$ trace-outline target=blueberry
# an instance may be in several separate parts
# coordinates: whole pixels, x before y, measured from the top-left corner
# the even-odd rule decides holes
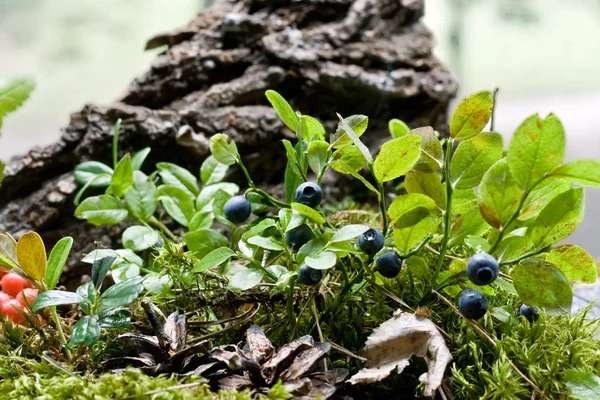
[[[317,207],[320,203],[323,196],[323,192],[321,188],[316,184],[312,182],[305,182],[299,186],[296,190],[295,195],[295,201],[313,208]]]
[[[499,265],[496,259],[487,253],[477,253],[468,260],[466,270],[468,278],[475,284],[481,286],[490,284],[498,278],[499,272]]]
[[[466,318],[473,319],[479,319],[484,316],[488,309],[488,301],[485,295],[476,289],[466,288],[460,294],[458,300],[458,307],[460,311]]]
[[[289,231],[285,235],[286,242],[288,247],[296,249],[296,250],[300,248],[305,244],[312,239],[313,232],[307,224],[303,224]]]
[[[401,268],[401,264],[402,260],[395,252],[387,252],[380,255],[377,259],[375,263],[375,270],[383,276],[387,278],[392,278],[396,277],[399,273]]]
[[[524,317],[528,320],[528,321],[532,323],[536,321],[539,317],[539,313],[536,307],[535,306],[531,306],[531,307],[524,304],[520,307],[519,314]]]
[[[224,206],[224,214],[226,218],[234,224],[238,224],[242,223],[248,219],[251,213],[251,204],[247,198],[243,195],[237,195],[239,196],[234,196],[227,201]]]
[[[308,285],[315,285],[321,280],[322,276],[322,271],[315,269],[309,267],[308,265],[304,264],[299,268],[298,273],[298,280],[301,284]]]
[[[384,243],[384,238],[383,234],[379,230],[373,229],[369,229],[361,235],[358,239],[358,245],[360,249],[364,252],[369,255],[373,255],[380,251],[383,247]]]

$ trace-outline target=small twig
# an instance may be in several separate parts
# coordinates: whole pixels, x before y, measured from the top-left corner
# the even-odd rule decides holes
[[[330,341],[328,341],[334,349],[340,352],[358,360],[365,362],[367,361],[367,358],[359,356],[353,353],[349,350]]]
[[[425,248],[427,248],[430,252],[434,253],[434,254],[439,256],[440,254],[440,252],[439,252],[433,248],[429,245],[426,245]],[[449,259],[453,259],[452,260],[456,259],[460,259],[461,258],[457,257],[447,254],[444,255],[444,256]]]
[[[240,315],[224,319],[209,321],[188,321],[188,326],[193,326],[197,327],[217,325],[241,319],[245,317],[254,310],[256,304],[253,304],[251,308],[247,311]]]
[[[450,307],[468,323],[472,327],[476,330],[495,348],[497,348],[497,344],[491,336],[480,326],[476,322],[469,319],[464,316],[458,309],[458,308],[442,295],[438,291],[433,291],[437,296],[440,300]],[[501,354],[503,358],[508,362],[518,375],[519,375],[537,392],[545,399],[550,400],[550,398],[532,381],[511,361],[503,351]]]
[[[205,335],[188,340],[188,344],[192,344],[200,342],[222,334],[226,332],[230,331],[239,326],[244,324],[253,318],[257,314],[260,309],[260,305],[259,303],[254,311],[244,319],[239,321],[237,324],[233,324],[219,331],[210,333]]]
[[[317,329],[319,336],[319,338],[321,342],[325,342],[322,331],[320,325],[315,301],[313,296],[313,298],[311,300],[312,305],[312,309],[315,317]]]
[[[386,288],[378,284],[369,278],[364,277],[364,280],[370,284],[378,290],[386,295],[404,307],[413,312],[414,312],[414,309],[410,307],[410,306],[397,296]]]
[[[80,376],[70,371],[53,358],[51,357],[51,353],[48,349],[42,353],[41,358],[43,359],[50,364],[66,374],[72,377],[75,377],[80,378]]]
[[[508,275],[502,272],[499,272],[499,276],[504,279],[507,280],[507,281],[512,283],[513,281],[512,277],[511,277]]]

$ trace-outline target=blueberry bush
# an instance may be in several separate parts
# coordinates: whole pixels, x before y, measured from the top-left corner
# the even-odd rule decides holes
[[[560,120],[553,113],[544,118],[533,114],[518,127],[507,147],[493,126],[495,94],[485,90],[462,100],[450,121],[448,138],[429,127],[410,128],[400,120],[389,121],[390,137],[375,154],[361,139],[369,133],[367,115],[340,116],[337,129],[329,135],[318,120],[294,110],[280,94],[267,90],[266,97],[297,140],[283,140],[287,158],[283,193],[269,193],[254,182],[235,143],[222,133],[210,138],[211,154],[195,172],[170,163],[157,163],[154,169],[143,167],[151,148],[119,157],[118,140],[120,121],[115,125],[112,164],[88,160],[73,171],[81,189],[75,199],[75,216],[96,225],[122,225],[122,248],[97,248],[82,260],[92,265],[91,280],[72,292],[55,289],[72,241],[69,237],[58,243],[47,261],[39,235],[27,245],[27,256],[19,257],[19,244],[3,234],[0,262],[29,280],[40,292],[26,312],[52,318],[55,330],[37,327],[17,339],[13,327],[3,329],[8,342],[26,347],[36,341],[55,348],[60,357],[79,368],[98,372],[106,354],[120,352],[113,333],[103,328],[123,329],[139,316],[138,297],[150,298],[163,309],[187,313],[192,341],[210,338],[223,345],[239,338],[246,319],[229,324],[227,319],[253,310],[251,316],[277,346],[302,335],[312,335],[336,345],[327,363],[355,372],[370,361],[360,357],[366,338],[397,309],[431,320],[443,334],[453,359],[437,392],[441,398],[471,399],[590,398],[600,394],[600,345],[597,320],[586,319],[586,311],[570,316],[574,285],[594,283],[599,273],[595,261],[582,247],[563,243],[584,218],[584,187],[600,187],[600,161],[592,160],[564,161],[566,136]],[[365,386],[342,385],[348,395],[374,397],[403,392],[423,395],[421,376],[428,366],[415,357],[404,372]],[[360,181],[373,201],[358,205],[351,200],[332,205],[323,178],[327,174],[340,174]],[[243,184],[227,181],[233,168],[239,168],[246,180]],[[108,274],[115,284],[101,292],[102,283]],[[66,317],[55,310],[77,304]],[[80,356],[88,351],[86,361],[75,361],[74,348]],[[217,320],[216,328],[205,323]]]

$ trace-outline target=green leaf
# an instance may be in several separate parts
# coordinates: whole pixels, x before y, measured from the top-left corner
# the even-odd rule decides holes
[[[450,236],[451,238],[449,242],[451,246],[462,243],[468,235],[472,235],[479,236],[486,232],[489,228],[482,215],[478,206],[475,206],[457,219],[451,228]]]
[[[246,241],[250,244],[257,246],[264,249],[275,251],[283,251],[284,249],[283,245],[278,241],[271,237],[253,236]]]
[[[75,180],[81,185],[85,185],[92,181],[89,186],[94,187],[105,187],[110,185],[111,180],[114,170],[105,164],[95,161],[88,161],[79,164],[75,167],[74,174]],[[98,175],[103,175],[103,177],[95,179]]]
[[[464,240],[465,244],[469,247],[474,250],[475,253],[486,252],[486,254],[489,250],[490,246],[489,241],[484,238],[480,236],[467,235]]]
[[[474,187],[478,185],[486,171],[495,163],[502,158],[502,136],[494,132],[484,132],[467,141],[462,142],[456,150],[452,158],[450,173],[451,180],[457,189],[465,189]]]
[[[232,196],[238,193],[240,189],[238,185],[231,183],[225,182],[221,182],[204,187],[197,198],[195,203],[197,210],[202,211],[212,211],[212,205],[214,197],[219,190],[221,190],[227,193]]]
[[[351,141],[360,151],[369,164],[373,163],[373,159],[370,153],[368,148],[363,144],[359,138],[359,134],[353,130],[353,127],[349,124],[348,119],[344,119],[338,113],[338,118],[341,119],[337,129],[342,131],[342,136],[341,140],[337,141],[335,146],[332,147],[340,146],[340,142],[343,142],[347,136]],[[352,116],[351,118],[358,117],[361,119],[365,116]],[[368,118],[366,121],[368,122]]]
[[[150,146],[145,148],[139,151],[134,154],[131,160],[132,170],[136,171],[140,170],[143,163],[147,157],[151,150]]]
[[[236,254],[234,251],[227,247],[221,247],[212,251],[202,258],[199,263],[195,265],[193,271],[199,273],[216,267],[228,260]]]
[[[80,304],[81,309],[88,315],[91,311],[91,305],[95,303],[96,299],[96,289],[94,286],[93,282],[88,282],[76,288],[76,293],[86,299],[86,302]]]
[[[284,176],[285,196],[287,202],[293,201],[295,192],[298,186],[303,183],[303,180],[299,174],[297,166],[288,158]]]
[[[331,167],[336,171],[343,174],[348,174],[352,176],[362,182],[365,186],[368,189],[377,195],[378,199],[380,196],[380,192],[351,166],[347,164],[340,159],[330,163],[330,167]]]
[[[20,237],[17,244],[16,253],[19,266],[27,276],[41,283],[45,275],[47,265],[46,252],[44,243],[40,235],[35,232],[29,232]]]
[[[501,262],[514,259],[526,253],[533,248],[533,244],[530,238],[527,236],[522,237],[518,236],[511,236],[513,237],[508,237],[503,240],[495,251],[494,255],[499,262]]]
[[[544,308],[549,315],[570,314],[572,299],[572,292],[571,287],[568,281],[561,271],[553,265],[535,258],[530,258],[520,262],[512,271],[511,275],[516,290],[520,298],[525,304]]]
[[[450,122],[450,136],[458,140],[465,140],[477,135],[484,129],[491,117],[493,108],[493,100],[491,92],[487,91],[483,91],[474,94],[461,101],[454,113]]]
[[[164,184],[177,187],[192,194],[194,198],[199,195],[198,183],[197,179],[192,173],[185,169],[172,163],[161,162],[157,164],[157,169],[164,183]]]
[[[130,326],[131,322],[131,311],[125,308],[118,308],[104,313],[99,315],[98,323],[101,328],[121,328]]]
[[[155,230],[149,227],[136,225],[129,227],[122,233],[122,243],[125,248],[128,248],[134,251],[140,251],[145,250],[155,245],[160,240],[160,234]]]
[[[549,176],[560,178],[568,182],[584,186],[595,187],[600,187],[600,161],[596,160],[579,160],[570,162],[554,170]]]
[[[92,346],[99,340],[100,336],[101,329],[99,324],[97,315],[86,315],[81,318],[73,327],[71,331],[71,335],[70,342],[73,345],[77,345],[81,343],[85,344],[87,346]]]
[[[213,225],[214,221],[214,214],[209,211],[197,211],[194,215],[192,219],[189,224],[189,231],[191,232],[202,229],[209,229]]]
[[[553,199],[540,213],[531,228],[531,239],[537,248],[542,248],[555,243],[569,236],[577,227],[581,222],[583,218],[585,205],[583,188],[574,188],[560,194]]]
[[[308,164],[313,172],[318,175],[322,173],[327,166],[330,155],[329,144],[325,141],[312,141],[308,147]]]
[[[402,121],[398,119],[391,119],[388,124],[388,128],[392,138],[394,139],[399,138],[406,135],[410,130],[410,128]]]
[[[82,303],[86,301],[86,299],[76,293],[59,290],[49,290],[39,294],[32,304],[32,311],[36,312],[46,307],[63,305],[78,304]]]
[[[383,144],[380,151],[375,160],[373,167],[376,179],[380,182],[384,182],[392,180],[404,175],[413,168],[416,162],[420,159],[421,153],[420,142],[421,144],[421,137],[416,135],[408,135],[406,136],[391,140]]]
[[[276,221],[271,218],[266,218],[250,228],[242,235],[242,240],[246,240],[253,236],[259,235],[263,232],[269,228],[276,226]]]
[[[325,129],[319,121],[314,118],[307,115],[300,116],[300,129],[301,135],[304,140],[308,142],[312,140],[313,138],[317,140],[325,140]]]
[[[485,174],[478,189],[477,195],[478,203],[482,215],[488,224],[496,228],[501,229],[518,209],[521,199],[524,194],[511,175],[506,159],[502,159],[494,164]]]
[[[444,187],[443,187],[440,174],[436,172],[432,172],[414,171],[414,170],[407,173],[404,180],[406,191],[409,193],[413,193],[422,194],[432,198],[440,209],[445,209],[446,205],[446,192]]]
[[[222,181],[225,176],[226,176],[229,166],[225,164],[220,163],[212,154],[203,162],[201,166],[200,173],[201,180],[204,185],[211,185]]]
[[[209,253],[218,248],[223,247],[228,245],[229,241],[224,235],[216,231],[209,229],[203,229],[185,234],[184,239],[189,250],[195,252],[195,255],[199,258],[203,258]]]
[[[583,400],[600,399],[600,378],[593,371],[580,369],[569,369],[565,371],[563,383],[567,387],[570,399]]]
[[[419,280],[424,281],[430,280],[432,276],[432,271],[427,264],[427,262],[422,257],[418,256],[412,256],[406,259],[406,266]]]
[[[190,193],[176,186],[166,185],[162,185],[158,187],[158,200],[161,201],[167,212],[173,219],[183,226],[188,227],[189,223],[195,214],[194,198],[190,196]]]
[[[55,288],[59,280],[69,255],[73,242],[73,238],[67,236],[58,241],[54,246],[49,256],[47,268],[44,277],[44,282],[48,290],[51,290]]]
[[[286,126],[294,132],[298,132],[299,124],[299,120],[296,114],[293,109],[287,101],[280,94],[273,90],[267,90],[265,94],[268,100]]]
[[[75,210],[75,217],[87,220],[91,223],[97,226],[105,224],[111,225],[116,224],[124,220],[127,216],[128,212],[123,203],[118,199],[110,195],[101,195],[85,199]]]
[[[390,225],[394,225],[402,216],[416,209],[423,208],[429,211],[432,211],[436,209],[436,205],[434,200],[423,194],[412,193],[405,195],[401,195],[395,198],[388,208],[387,213],[387,217]]]
[[[228,289],[235,291],[243,291],[251,288],[262,282],[263,278],[263,272],[255,270],[249,268],[243,267],[232,276],[229,280]]]
[[[318,224],[322,224],[326,222],[326,219],[319,212],[315,210],[310,207],[303,204],[293,202],[291,205],[292,210],[296,211],[300,215],[309,219]]]
[[[443,151],[441,143],[437,137],[432,127],[422,127],[410,131],[409,134],[416,135],[421,137],[421,156],[413,168],[418,171],[431,172],[437,172],[442,167],[443,161]]]
[[[498,279],[494,281],[493,286],[502,291],[508,293],[512,295],[518,295],[518,294],[512,283],[504,279]]]
[[[329,241],[331,243],[346,241],[354,238],[364,233],[371,228],[367,225],[361,224],[350,224],[343,227],[335,233]]]
[[[590,255],[581,247],[573,245],[562,245],[553,249],[546,257],[546,261],[556,266],[564,275],[570,281],[582,282],[590,284],[596,282],[598,273],[596,263],[591,255]]]
[[[211,137],[210,142],[210,149],[213,156],[221,163],[229,166],[235,164],[240,157],[238,152],[237,147],[233,141],[230,141],[228,136],[224,134],[216,134]]]
[[[154,182],[148,179],[148,177],[140,171],[134,171],[133,180],[133,185],[125,192],[124,199],[126,203],[126,206],[132,216],[141,220],[146,221],[152,217],[156,211],[158,202],[158,192]]]
[[[473,188],[467,189],[455,189],[453,192],[453,199],[452,212],[456,214],[461,215],[465,213],[477,205],[477,199],[476,194]]]
[[[332,158],[333,162],[331,164],[332,168],[335,163],[342,163],[347,166],[347,168],[353,171],[359,171],[366,166],[367,166],[368,162],[367,161],[359,149],[354,145],[350,145],[343,148],[337,150],[333,153]],[[348,174],[351,172],[345,172],[341,170],[336,169],[340,173]]]
[[[543,179],[529,194],[524,203],[518,219],[524,221],[537,217],[543,209],[547,206],[550,201],[560,194],[567,191],[571,188],[572,185],[560,179]]]
[[[94,260],[92,267],[92,281],[96,288],[100,288],[107,274],[111,267],[118,258],[115,256],[107,256]]]
[[[438,216],[429,209],[422,207],[417,207],[407,212],[402,214],[395,224],[393,231],[394,244],[398,250],[405,254],[420,244],[433,231],[434,231],[439,220]]]
[[[166,274],[162,275],[158,273],[152,272],[145,275],[142,283],[144,287],[147,291],[155,294],[159,294],[167,292],[172,286],[173,282],[169,275]]]
[[[560,121],[555,115],[551,114],[543,121],[537,114],[530,117],[519,126],[514,134],[509,146],[507,159],[513,176],[521,188],[528,189],[532,187],[548,173],[553,171],[562,164],[565,152],[565,136],[564,129]]]
[[[221,224],[225,225],[234,226],[224,215],[224,207],[226,203],[232,196],[228,193],[222,190],[218,190],[213,198],[212,211],[215,217]]]
[[[14,268],[18,268],[17,253],[17,244],[15,240],[8,234],[0,234],[0,267],[4,267],[10,269]]]
[[[346,118],[342,119],[337,128],[335,133],[331,135],[330,142],[333,148],[339,149],[353,144],[356,145],[358,150],[363,154],[365,153],[356,142],[357,141],[364,147],[358,139],[367,129],[369,120],[367,116],[363,115],[353,115]],[[368,161],[372,161],[370,158],[370,154],[367,149],[368,156],[364,155]],[[348,135],[349,130],[354,138]]]
[[[100,296],[99,303],[98,313],[102,313],[113,308],[129,305],[131,303],[137,298],[144,289],[142,283],[143,278],[138,276],[133,278],[122,281],[110,287]]]
[[[0,87],[0,129],[1,127],[3,118],[20,107],[29,97],[35,87],[35,83],[29,79],[14,79]]]
[[[329,269],[335,266],[337,261],[337,257],[335,253],[327,251],[323,251],[314,256],[307,256],[303,262],[313,269],[324,270]]]
[[[128,153],[118,163],[112,176],[110,184],[106,194],[111,194],[118,198],[122,197],[128,189],[132,186],[133,182],[133,169],[131,163],[131,159]]]

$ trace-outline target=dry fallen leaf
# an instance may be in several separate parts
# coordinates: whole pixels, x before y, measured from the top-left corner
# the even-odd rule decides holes
[[[420,318],[412,314],[397,310],[391,319],[380,325],[369,337],[365,345],[364,355],[367,359],[367,366],[349,379],[350,384],[363,384],[381,381],[388,376],[395,368],[400,374],[408,364],[411,356],[416,355],[423,358],[429,353],[428,364],[428,372],[421,375],[419,379],[425,383],[424,394],[432,397],[442,381],[446,368],[452,357],[443,337],[432,322],[426,318]]]

